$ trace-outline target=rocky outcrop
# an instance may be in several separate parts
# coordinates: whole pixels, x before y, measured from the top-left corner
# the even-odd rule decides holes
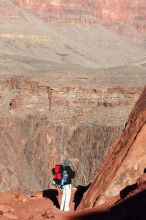
[[[0,219],[4,220],[15,219],[22,219],[20,220],[33,219],[43,220],[47,219],[66,220],[81,220],[85,219],[88,220],[93,219],[97,219],[112,220],[116,218],[117,220],[126,219],[139,219],[139,216],[141,216],[140,219],[144,220],[146,217],[145,209],[146,199],[146,176],[142,175],[133,185],[128,186],[122,190],[121,194],[117,196],[118,200],[113,200],[96,208],[88,209],[84,210],[83,212],[79,211],[74,212],[74,205],[77,201],[76,194],[76,190],[74,187],[72,190],[71,202],[70,203],[71,212],[63,212],[58,209],[60,204],[62,193],[54,189],[49,189],[42,192],[34,192],[29,195],[25,195],[19,192],[15,191],[11,191],[0,193]]]
[[[112,147],[111,150],[98,175],[93,182],[91,186],[85,195],[80,205],[80,209],[92,207],[96,206],[102,203],[106,200],[118,194],[118,192],[128,185],[132,184],[143,172],[145,168],[146,150],[145,151],[146,136],[145,138],[146,127],[145,123],[146,119],[146,87],[143,92],[130,115],[129,119],[127,123],[123,132]]]
[[[129,106],[137,100],[142,90],[138,87],[133,87],[125,88],[121,87],[97,88],[89,88],[81,86],[60,86],[52,88],[46,85],[43,85],[38,82],[29,80],[27,79],[11,78],[7,80],[0,83],[0,89],[1,99],[6,97],[10,94],[14,94],[14,98],[10,99],[8,104],[9,108],[17,111],[17,109],[24,108],[34,109],[35,107],[39,112],[41,108],[43,112],[44,112],[52,109],[56,111],[60,108],[70,108],[72,109],[77,108],[82,109],[84,104],[88,110],[91,106],[103,107],[108,109],[109,108],[121,106],[126,107],[124,106]],[[1,108],[2,113],[3,108]]]
[[[70,220],[74,220],[74,219],[78,220],[82,220],[84,219],[88,220],[93,219],[101,219],[108,220],[119,219],[117,220],[126,219],[139,219],[139,218],[143,220],[146,218],[145,208],[146,200],[145,195],[146,197],[146,184],[145,180],[146,176],[142,174],[138,180],[131,185],[126,186],[120,193],[120,194],[113,198],[112,200],[108,201],[102,205],[99,205],[98,207],[86,209],[82,212],[81,211],[79,212],[73,213],[71,218],[70,219]]]

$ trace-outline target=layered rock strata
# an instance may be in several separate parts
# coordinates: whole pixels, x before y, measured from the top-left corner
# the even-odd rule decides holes
[[[36,190],[46,189],[51,182],[52,177],[51,170],[55,163],[61,162],[66,158],[71,159],[73,168],[76,172],[76,177],[74,181],[74,185],[81,184],[89,184],[98,170],[109,148],[123,127],[129,110],[138,97],[140,91],[139,87],[126,89],[122,88],[91,88],[76,86],[69,87],[67,86],[50,87],[49,84],[44,84],[39,82],[21,78],[9,78],[6,80],[2,80],[0,84],[1,104],[0,103],[1,124],[0,129],[1,151],[0,157],[1,163],[0,167],[1,177],[1,181],[0,190],[19,189],[28,192]],[[115,120],[112,114],[116,114],[117,118]],[[125,113],[121,112],[122,107]],[[82,170],[81,174],[78,170]]]
[[[124,2],[117,0],[104,0],[106,1],[98,0],[89,1],[89,0],[84,1],[78,0],[74,0],[67,2],[65,0],[57,1],[46,0],[44,1],[38,1],[16,0],[16,3],[21,7],[30,10],[36,11],[43,15],[41,16],[49,22],[66,23],[74,24],[77,23],[92,24],[100,22],[94,18],[100,19],[106,26],[110,27],[112,26],[115,30],[118,26],[118,31],[122,31],[123,22],[131,22],[130,26],[137,30],[139,32],[143,32],[146,28],[146,24],[145,20],[146,18],[145,14],[146,8],[146,4],[144,0],[137,1],[135,0],[129,0]],[[57,15],[57,14],[61,15],[58,18],[51,15]],[[50,13],[50,16],[47,14]]]
[[[39,11],[55,13],[69,13],[78,14],[87,13],[95,16],[104,20],[118,21],[137,20],[145,20],[145,16],[146,4],[144,0],[141,0],[137,2],[136,0],[129,0],[123,3],[123,1],[121,0],[104,0],[106,1],[98,0],[93,0],[92,2],[88,0],[84,1],[78,0],[74,0],[67,2],[65,0],[57,1],[48,0],[42,1],[36,0],[38,1],[32,0],[31,1],[25,0],[16,0],[17,4],[22,7],[28,9]]]
[[[146,26],[145,17],[146,5],[144,0],[140,0],[138,3],[136,0],[129,0],[125,2],[117,0],[109,0],[111,1],[105,0],[106,1],[98,0],[90,1],[88,0],[84,1],[78,0],[74,0],[67,2],[64,0],[58,1],[54,1],[48,0],[40,1],[14,0],[16,1],[8,0],[5,1],[1,0],[0,3],[0,18],[10,20],[8,19],[13,18],[19,20],[25,17],[25,10],[30,10],[37,13],[40,17],[49,23],[60,24],[85,24],[89,25],[100,24],[121,34],[123,34],[137,42],[142,43],[145,39],[145,34]]]
[[[17,20],[20,16],[20,14],[19,9],[18,11],[14,5],[13,5],[11,0],[7,0],[3,1],[5,0],[0,0],[0,18],[3,19],[10,18],[8,19],[13,18],[17,18]]]
[[[86,193],[80,205],[80,209],[89,207],[93,207],[98,205],[102,203],[106,200],[118,194],[119,190],[120,191],[128,185],[133,184],[138,177],[142,174],[145,168],[146,152],[145,144],[146,140],[145,134],[146,130],[145,120],[146,122],[146,87],[143,92],[130,115],[129,119],[127,123],[123,132],[112,147],[110,152],[99,173]]]

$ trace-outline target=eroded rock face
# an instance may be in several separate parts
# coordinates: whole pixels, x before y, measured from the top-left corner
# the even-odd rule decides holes
[[[99,0],[92,0],[94,1],[87,0],[83,1],[79,0],[72,0],[68,2],[65,0],[58,1],[58,0],[53,1],[51,0],[40,1],[40,0],[35,1],[35,0],[30,1],[26,0],[17,0],[16,2],[22,7],[28,9],[39,11],[55,13],[72,13],[76,14],[87,13],[95,16],[104,20],[118,21],[137,20],[145,20],[145,15],[146,5],[145,0],[135,1],[137,0],[129,0],[124,2],[121,0],[103,0],[105,1]]]
[[[145,144],[146,140],[145,136],[146,128],[145,122],[146,120],[146,87],[142,94],[135,107],[131,113],[129,119],[123,132],[121,136],[120,136],[112,147],[110,152],[98,175],[93,182],[91,186],[84,197],[81,204],[80,203],[80,208],[91,207],[96,206],[102,203],[106,200],[116,195],[125,187],[135,182],[138,177],[142,174],[145,168],[146,152]]]
[[[48,85],[39,82],[21,78],[8,78],[7,80],[3,80],[0,85],[1,97],[0,119],[1,123],[0,130],[1,150],[0,157],[1,163],[0,167],[1,179],[0,190],[3,191],[11,189],[19,189],[28,192],[30,191],[46,189],[51,182],[52,178],[51,168],[57,163],[62,163],[65,158],[71,159],[73,168],[76,172],[76,177],[74,181],[74,185],[82,185],[89,184],[93,179],[95,174],[98,170],[110,146],[121,131],[124,125],[127,115],[122,112],[118,109],[125,108],[125,113],[131,109],[131,105],[135,102],[139,94],[139,88],[129,88],[125,89],[121,88],[95,88],[59,86],[52,88]],[[110,114],[118,114],[116,119]]]
[[[146,21],[146,4],[145,0],[135,1],[137,0],[130,0],[126,1],[118,0],[92,0],[94,1],[86,0],[82,1],[80,0],[64,1],[66,0],[57,1],[47,0],[43,1],[39,1],[15,0],[16,4],[21,8],[33,11],[37,13],[43,19],[49,23],[60,24],[85,24],[89,25],[100,24],[106,28],[125,36],[136,43],[143,45],[145,41]]]
[[[75,0],[67,1],[63,0],[59,1],[45,0],[44,1],[34,0],[30,1],[24,0],[14,0],[16,1],[8,0],[0,0],[0,19],[11,19],[13,18],[18,20],[22,19],[25,13],[23,9],[37,13],[39,17],[43,19],[49,23],[58,24],[85,24],[92,25],[97,24],[104,25],[104,27],[111,29],[123,35],[123,34],[130,39],[136,41],[134,42],[142,43],[145,41],[145,37],[146,25],[145,19],[146,5],[145,0],[141,0],[137,2],[136,0],[129,0],[124,2],[121,0],[104,0],[106,1],[98,0],[92,0],[94,1],[86,0],[83,1],[79,0]]]
[[[11,0],[7,0],[3,1],[5,0],[0,0],[0,16],[1,20],[3,17],[3,19],[8,18],[17,18],[17,20],[20,16],[20,12],[16,9],[14,5],[13,5]]]
[[[109,21],[112,22],[134,21],[139,22],[140,20],[140,23],[135,23],[135,28],[137,28],[139,32],[140,31],[145,31],[145,23],[144,23],[146,18],[145,14],[146,8],[146,4],[145,0],[135,1],[137,0],[129,0],[124,2],[121,0],[104,0],[106,1],[98,0],[94,0],[92,1],[88,0],[84,1],[78,0],[74,0],[67,2],[65,0],[57,1],[48,0],[42,1],[38,1],[16,0],[17,4],[21,7],[27,9],[45,13],[48,12],[54,14],[67,14],[73,14],[72,21],[70,19],[70,23],[77,22],[82,23],[83,21],[88,23],[90,19],[92,25],[92,21],[97,22],[97,21],[92,18],[88,19],[88,16],[93,16],[103,20],[104,21],[109,23]],[[82,16],[81,17],[77,19],[78,15]],[[63,21],[61,18],[60,16],[60,21]],[[64,22],[65,22],[65,18],[64,17]],[[82,15],[85,14],[87,15]]]

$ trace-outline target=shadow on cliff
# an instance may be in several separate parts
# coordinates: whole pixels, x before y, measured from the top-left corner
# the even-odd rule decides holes
[[[137,187],[137,183],[136,183],[132,185],[130,185],[126,187],[122,190],[120,192],[120,198],[123,199],[130,193],[134,191]]]
[[[82,198],[84,194],[88,189],[90,187],[91,183],[89,185],[85,186],[79,185],[77,186],[77,190],[74,196],[74,198],[73,202],[75,203],[74,208],[74,210],[76,210],[81,201]]]
[[[41,193],[43,193],[43,197],[48,198],[50,199],[57,208],[60,208],[59,202],[57,196],[58,198],[58,190],[52,189],[47,189],[49,190],[45,190]]]
[[[73,217],[70,218],[70,220],[145,220],[146,218],[146,190],[145,190],[123,201],[122,199],[118,204],[113,207],[109,209],[106,209],[106,211],[97,211],[96,208],[87,210],[83,212],[81,213],[83,214],[78,214]]]

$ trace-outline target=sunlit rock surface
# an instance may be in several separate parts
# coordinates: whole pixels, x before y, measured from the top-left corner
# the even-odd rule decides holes
[[[110,152],[107,157],[99,173],[95,179],[87,192],[84,197],[80,205],[80,208],[92,207],[105,202],[106,200],[111,198],[128,185],[130,185],[144,172],[145,168],[146,150],[145,146],[146,140],[145,135],[146,125],[145,127],[146,115],[146,87],[143,92],[130,115],[129,119],[122,134],[113,145]]]

